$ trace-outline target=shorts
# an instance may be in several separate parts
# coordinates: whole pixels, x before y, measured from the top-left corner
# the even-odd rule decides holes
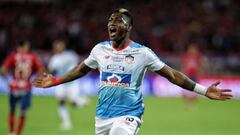
[[[60,100],[68,99],[69,100],[72,102],[76,102],[78,100],[79,94],[79,85],[74,82],[69,82],[71,83],[62,84],[58,86],[56,86],[56,97]]]
[[[20,91],[21,90],[14,92],[10,92],[9,98],[10,110],[11,112],[15,112],[15,109],[18,102],[20,103],[20,107],[21,111],[26,111],[31,105],[31,91],[29,90],[22,90]]]
[[[111,134],[113,130],[117,128],[120,129],[125,130],[123,131],[127,133],[127,135],[136,135],[139,130],[139,129],[141,125],[141,121],[138,117],[132,116],[122,116],[113,118],[106,119],[102,119],[96,118],[95,121],[95,135],[113,135],[115,134]]]

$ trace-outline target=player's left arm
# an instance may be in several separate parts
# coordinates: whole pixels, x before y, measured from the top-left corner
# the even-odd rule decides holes
[[[227,89],[221,89],[217,88],[217,85],[221,83],[218,81],[214,83],[210,86],[207,88],[195,82],[189,78],[184,74],[183,73],[172,68],[166,65],[164,67],[157,71],[155,71],[155,72],[164,77],[168,79],[170,82],[190,91],[193,91],[199,94],[205,95],[207,97],[211,99],[220,100],[224,100],[231,99],[232,95],[228,92],[231,92],[231,90]]]

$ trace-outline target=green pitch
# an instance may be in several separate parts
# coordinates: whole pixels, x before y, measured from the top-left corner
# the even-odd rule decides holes
[[[191,109],[187,109],[183,102],[180,98],[166,98],[146,97],[145,100],[146,110],[145,108],[144,121],[142,127],[138,135],[240,135],[240,105],[239,101],[235,100],[225,102],[219,101],[212,101],[204,99],[199,100],[195,106]],[[95,106],[97,101],[96,97],[91,97],[91,104],[87,107],[75,109],[69,106],[70,111],[73,122],[74,128],[69,131],[61,131],[59,127],[60,125],[60,121],[57,114],[57,105],[55,97],[45,97],[35,96],[33,99],[33,104],[31,109],[28,114],[26,126],[24,130],[23,135],[94,135],[94,122]],[[7,96],[0,96],[0,135],[7,135],[7,117],[8,113]]]

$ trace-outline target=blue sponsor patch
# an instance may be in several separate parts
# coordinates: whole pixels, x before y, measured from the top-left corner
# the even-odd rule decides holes
[[[101,77],[101,85],[109,85],[123,87],[130,87],[131,78],[131,74],[122,74],[112,73],[106,72],[102,72]]]

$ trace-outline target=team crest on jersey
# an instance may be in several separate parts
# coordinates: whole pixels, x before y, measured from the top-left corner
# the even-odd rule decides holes
[[[133,63],[134,59],[134,57],[133,56],[129,54],[130,55],[125,56],[125,61],[129,64]]]
[[[122,62],[124,60],[124,56],[111,56],[111,60],[117,62]]]
[[[113,86],[126,87],[130,87],[131,78],[131,74],[119,74],[107,72],[102,72],[101,77],[101,85],[109,85]]]

